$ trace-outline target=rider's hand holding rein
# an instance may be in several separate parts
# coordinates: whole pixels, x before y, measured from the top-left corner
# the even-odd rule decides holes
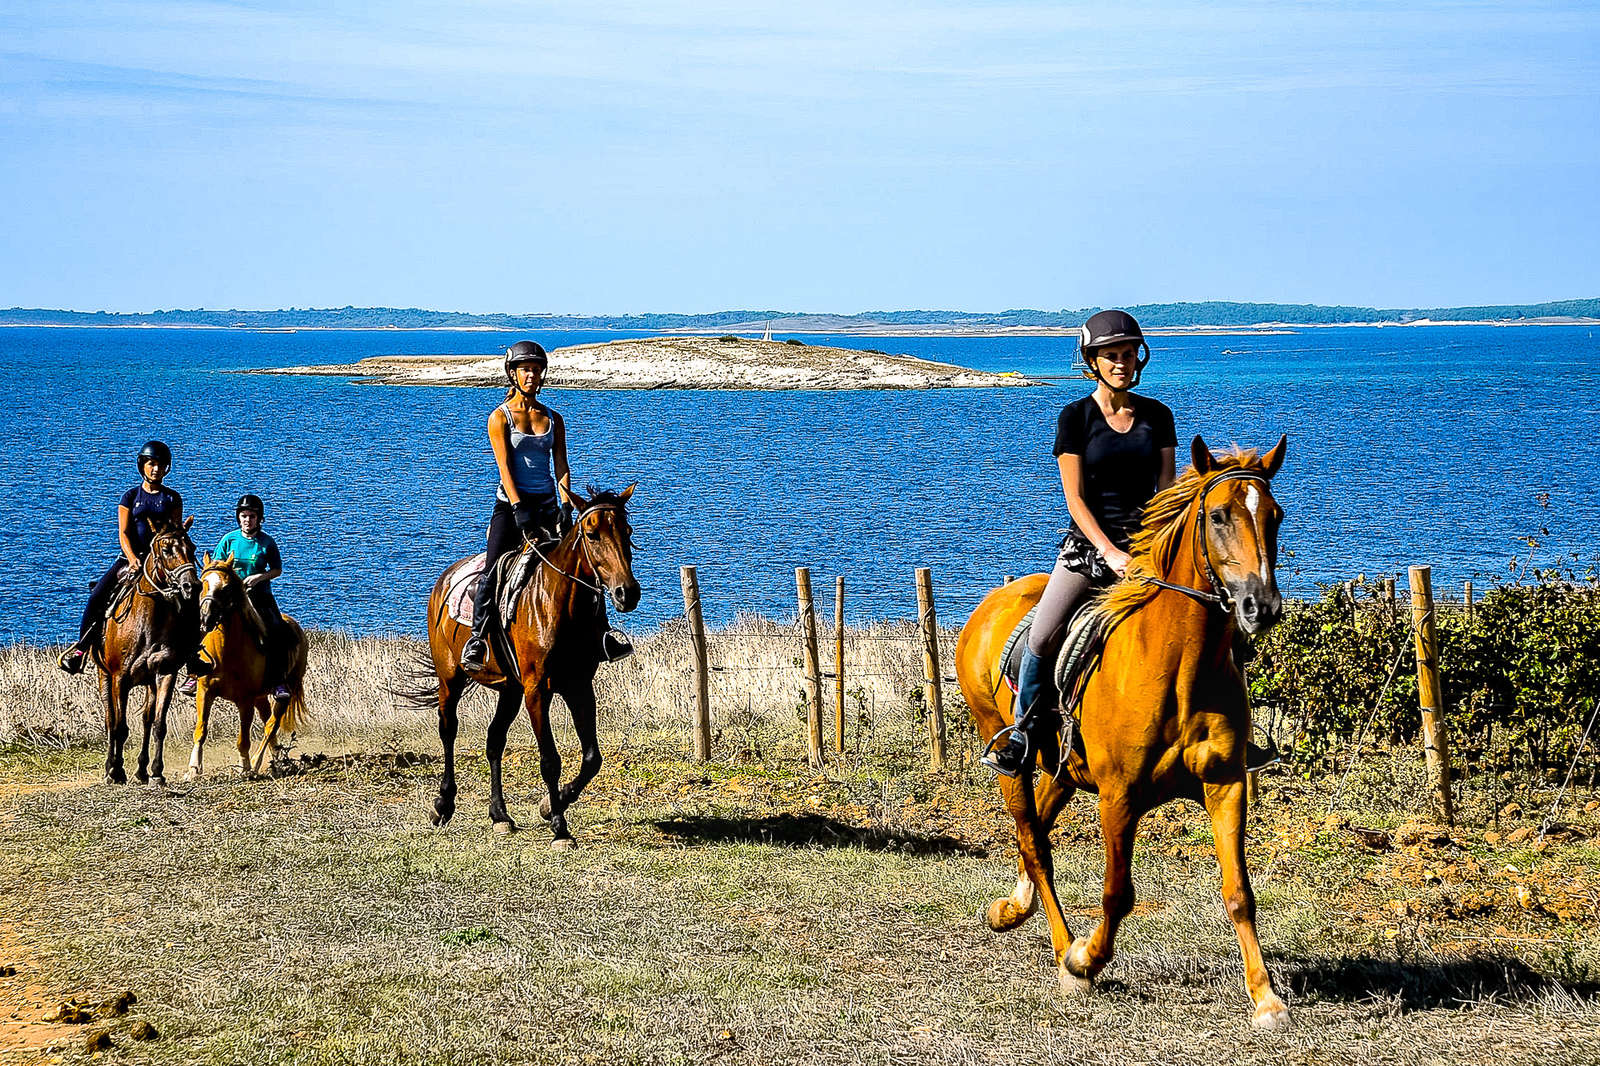
[[[1093,360],[1092,368],[1085,371],[1086,376],[1097,378],[1097,387],[1092,395],[1109,427],[1121,433],[1129,432],[1134,420],[1132,386],[1139,369],[1140,342],[1132,340],[1097,348],[1086,357]],[[1082,455],[1064,452],[1057,459],[1066,503],[1074,523],[1098,550],[1108,566],[1119,576],[1125,576],[1130,556],[1115,544],[1100,525],[1086,498]],[[1175,447],[1161,448],[1156,491],[1169,487],[1175,479]]]

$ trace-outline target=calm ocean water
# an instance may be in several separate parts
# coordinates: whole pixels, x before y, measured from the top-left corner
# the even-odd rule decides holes
[[[245,490],[262,494],[287,567],[277,587],[283,606],[309,625],[365,632],[421,632],[430,584],[448,562],[480,549],[495,482],[483,426],[499,390],[361,387],[341,379],[234,375],[232,369],[355,360],[372,354],[495,352],[507,335],[470,333],[241,332],[0,328],[0,364],[13,386],[0,426],[11,475],[0,483],[0,640],[56,641],[74,634],[87,583],[115,556],[115,501],[137,477],[131,457],[147,437],[166,439],[178,457],[168,482],[184,494],[202,547],[232,528],[231,502]],[[932,565],[941,618],[957,623],[1002,574],[1045,569],[1066,516],[1051,454],[1055,413],[1088,386],[1070,381],[1041,389],[855,393],[551,392],[547,398],[568,417],[575,480],[612,488],[639,481],[634,510],[644,600],[628,624],[636,629],[682,612],[676,567],[697,564],[709,621],[727,621],[736,611],[793,612],[793,567],[809,564],[827,602],[836,572],[847,576],[847,615],[854,621],[914,614],[913,567]],[[1266,446],[1287,432],[1290,457],[1274,489],[1286,509],[1281,582],[1290,593],[1314,593],[1316,583],[1431,562],[1439,585],[1501,574],[1526,535],[1548,530],[1541,555],[1600,553],[1600,341],[1590,327],[1419,327],[1303,330],[1287,336],[1159,337],[1143,389],[1174,408],[1181,442],[1198,431],[1213,445]],[[971,339],[808,337],[808,341],[912,354],[982,369],[1069,373],[1073,342],[1056,338]],[[547,348],[624,335],[549,332]]]

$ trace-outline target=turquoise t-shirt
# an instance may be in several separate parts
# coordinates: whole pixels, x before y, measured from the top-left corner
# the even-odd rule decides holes
[[[231,553],[234,559],[235,570],[242,577],[248,577],[282,568],[281,559],[275,541],[265,531],[259,531],[254,538],[246,536],[242,530],[235,529],[224,536],[218,543],[212,557],[218,559],[224,559]]]

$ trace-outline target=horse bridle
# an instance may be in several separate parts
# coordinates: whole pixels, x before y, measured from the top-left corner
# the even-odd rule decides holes
[[[151,570],[151,564],[157,553],[155,549],[156,542],[166,538],[183,536],[183,533],[165,533],[154,536],[140,566],[140,573],[154,592],[159,594],[169,602],[176,602],[181,594],[176,589],[168,588],[165,583],[157,581]],[[196,563],[190,562],[171,570],[161,567],[160,572],[168,583],[188,570],[194,572],[198,582],[199,574]]]
[[[1198,547],[1192,549],[1196,562],[1212,587],[1212,592],[1165,581],[1151,576],[1142,576],[1140,580],[1159,587],[1179,592],[1205,604],[1218,606],[1225,612],[1233,611],[1233,598],[1226,586],[1217,576],[1211,556],[1208,537],[1204,527],[1209,493],[1217,486],[1228,481],[1254,481],[1268,487],[1269,481],[1266,476],[1251,470],[1235,469],[1221,473],[1207,482],[1198,495],[1195,524],[1195,537]]]
[[[577,533],[580,551],[583,561],[597,578],[598,570],[590,555],[582,528],[583,520],[590,515],[604,511],[611,511],[620,514],[625,514],[621,505],[613,503],[603,503],[589,505],[574,518],[573,525]],[[555,572],[580,585],[604,596],[607,590],[601,585],[590,583],[574,573],[569,573],[557,565],[543,552],[535,541],[529,540],[528,545],[542,561]]]

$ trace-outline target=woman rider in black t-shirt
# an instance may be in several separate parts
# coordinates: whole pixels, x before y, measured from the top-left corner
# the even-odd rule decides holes
[[[181,525],[183,521],[183,497],[162,482],[172,463],[171,451],[162,441],[148,441],[140,451],[136,461],[142,481],[123,494],[118,506],[118,535],[121,554],[95,584],[80,621],[79,640],[58,659],[60,667],[73,675],[84,669],[88,650],[97,636],[107,608],[122,575],[129,569],[138,570],[152,540],[152,521],[159,520],[170,525]]]
[[[1054,450],[1072,525],[1060,544],[1057,562],[1041,597],[1021,659],[1014,713],[1017,727],[1029,722],[1042,685],[1043,656],[1058,645],[1074,607],[1090,589],[1107,587],[1126,572],[1131,536],[1139,528],[1141,511],[1155,493],[1173,483],[1176,439],[1173,413],[1162,402],[1132,393],[1150,356],[1139,326],[1132,316],[1118,309],[1095,313],[1080,331],[1080,351],[1086,364],[1085,374],[1098,382],[1093,393],[1065,407],[1059,416]],[[1022,769],[1030,747],[1019,727],[1004,746],[985,754],[983,762],[999,773],[1015,777]]]

